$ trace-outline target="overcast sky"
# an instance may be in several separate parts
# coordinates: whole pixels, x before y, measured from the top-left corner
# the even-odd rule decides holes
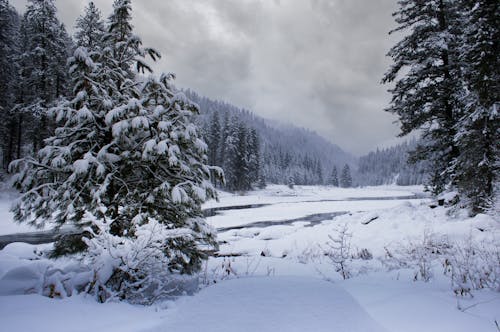
[[[314,130],[346,150],[358,155],[393,142],[399,126],[394,123],[395,117],[383,111],[390,98],[386,87],[378,83],[391,62],[385,55],[396,40],[387,33],[395,26],[391,13],[396,9],[396,0],[155,0],[141,1],[137,0],[132,2],[135,31],[142,38],[145,46],[151,46],[161,51],[163,58],[155,67],[157,71],[175,72],[177,76],[177,86],[190,88],[206,96],[227,101],[237,106],[246,108],[264,117],[281,120]],[[60,18],[72,33],[75,20],[88,1],[74,0],[56,0]],[[105,17],[110,14],[112,0],[95,0]],[[10,0],[20,11],[24,10],[26,0]]]

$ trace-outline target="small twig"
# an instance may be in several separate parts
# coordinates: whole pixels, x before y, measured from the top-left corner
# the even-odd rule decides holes
[[[484,304],[492,302],[500,299],[500,297],[496,297],[494,298],[489,300],[478,302],[474,304],[462,308],[458,303],[457,308],[461,311],[464,312],[472,308],[481,304]],[[498,327],[498,322],[495,321],[497,325]],[[458,302],[458,300],[456,301]]]

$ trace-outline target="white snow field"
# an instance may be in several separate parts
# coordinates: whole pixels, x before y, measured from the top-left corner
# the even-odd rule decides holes
[[[166,301],[147,307],[118,303],[99,304],[89,296],[75,294],[61,299],[51,299],[36,294],[48,268],[64,270],[75,269],[75,263],[67,259],[51,261],[39,254],[50,248],[51,244],[37,245],[13,243],[0,250],[0,331],[147,331],[151,332],[170,331],[183,332],[210,331],[324,331],[347,332],[361,331],[412,332],[452,331],[457,332],[498,332],[495,321],[500,324],[500,292],[486,288],[472,292],[473,296],[454,296],[449,276],[444,275],[441,260],[429,260],[430,281],[414,280],[418,266],[403,260],[416,253],[404,248],[417,248],[424,243],[466,244],[471,242],[498,247],[500,239],[500,219],[480,214],[473,219],[463,215],[451,217],[446,207],[429,208],[430,199],[422,198],[422,187],[404,187],[390,186],[350,189],[307,186],[291,188],[272,185],[265,189],[248,193],[243,196],[221,193],[219,202],[207,202],[203,208],[225,208],[214,212],[206,220],[219,230],[220,252],[205,265],[199,279],[201,291],[192,296],[182,296],[174,301]],[[343,224],[349,233],[350,251],[352,256],[344,262],[352,278],[344,280],[337,271],[337,265],[326,255]],[[26,231],[27,227],[14,224],[8,208],[15,196],[3,195],[0,201],[0,235]],[[364,249],[373,257],[354,260]],[[401,255],[398,267],[388,257]],[[418,193],[418,198],[407,197]]]
[[[166,324],[160,328],[150,331],[175,331],[180,332],[203,331],[219,331],[224,332],[239,331],[243,332],[264,331],[319,331],[339,331],[362,332],[368,331],[379,332],[385,331],[361,306],[351,295],[338,285],[314,278],[298,277],[252,277],[225,281],[214,287],[208,287],[194,297],[180,299],[175,307],[167,311],[165,318]]]

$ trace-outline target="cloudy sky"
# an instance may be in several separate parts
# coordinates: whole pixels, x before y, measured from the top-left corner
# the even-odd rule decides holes
[[[394,141],[399,127],[394,123],[395,117],[383,111],[390,98],[386,87],[378,83],[391,61],[384,55],[396,40],[387,34],[395,25],[391,16],[396,7],[396,0],[158,0],[137,1],[133,2],[135,32],[142,37],[145,46],[151,46],[161,51],[163,58],[156,66],[157,71],[176,72],[178,87],[188,87],[208,97],[220,99],[251,110],[263,117],[277,119],[314,130],[353,154],[361,154]],[[87,1],[75,0],[56,0],[60,18],[72,33],[75,19],[82,11]],[[94,0],[106,18],[110,13],[112,0]],[[27,0],[10,0],[22,12]]]

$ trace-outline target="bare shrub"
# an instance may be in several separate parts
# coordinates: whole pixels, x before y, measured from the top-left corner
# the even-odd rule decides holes
[[[500,292],[500,247],[498,243],[491,242],[489,243],[478,243],[474,241],[471,236],[465,241],[460,243],[456,243],[453,249],[449,254],[443,264],[445,268],[445,274],[450,277],[454,294],[461,296],[472,296],[472,291],[487,288]]]
[[[436,238],[436,235],[428,230],[424,230],[423,236],[419,239],[417,241],[409,240],[407,244],[397,244],[395,248],[392,250],[385,246],[386,256],[382,262],[390,269],[409,268],[414,270],[413,281],[422,280],[426,282],[431,280],[433,276],[432,266],[442,257],[442,255],[448,252],[451,248],[446,237]]]
[[[324,252],[328,256],[335,266],[337,272],[341,275],[343,279],[347,279],[351,277],[352,273],[349,268],[349,262],[352,258],[351,249],[351,244],[350,242],[353,234],[349,232],[347,224],[343,224],[337,228],[335,232],[335,236],[329,235],[330,240],[326,244],[329,248]]]

